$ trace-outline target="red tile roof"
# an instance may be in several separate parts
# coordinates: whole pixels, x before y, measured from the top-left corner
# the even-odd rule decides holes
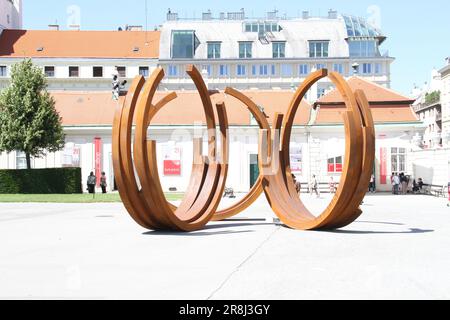
[[[359,89],[364,91],[369,102],[372,104],[400,103],[411,104],[414,102],[414,99],[404,96],[392,90],[372,82],[359,77],[353,77],[348,80],[348,82],[353,91]],[[338,90],[335,89],[330,92],[319,99],[315,104],[321,104],[319,105],[330,104],[334,104],[343,103],[342,98]]]
[[[148,32],[142,31],[57,31],[47,30],[43,31],[37,30],[4,30],[0,37],[0,57],[65,58],[155,58],[159,58],[160,31],[155,31]],[[42,51],[38,50],[42,47]],[[138,48],[137,52],[134,48]]]
[[[348,81],[352,91],[359,89],[364,91],[369,102],[372,113],[375,123],[387,123],[416,122],[419,120],[410,105],[415,101],[392,90],[377,84],[358,77],[351,77]],[[316,119],[315,124],[339,124],[343,122],[342,114],[345,110],[344,102],[338,90],[334,89],[314,103],[314,107],[321,106]]]
[[[111,93],[105,92],[83,92],[55,91],[51,93],[56,102],[56,108],[62,117],[64,126],[108,125],[112,125],[116,103],[112,98]],[[186,91],[182,92],[177,92],[178,98],[169,103],[164,109],[159,112],[152,123],[156,125],[191,125],[204,122],[204,115],[202,110],[200,97],[197,91]],[[246,91],[245,94],[257,104],[264,108],[265,113],[269,117],[268,121],[271,122],[276,112],[285,112],[293,95],[293,91]],[[233,97],[222,93],[212,96],[213,104],[224,101],[226,106],[230,125],[251,125],[251,118],[250,114],[242,103]],[[296,125],[306,125],[310,117],[311,106],[306,102],[302,102],[300,109],[297,113],[296,120]],[[169,92],[157,92],[155,96],[154,102],[158,101]]]

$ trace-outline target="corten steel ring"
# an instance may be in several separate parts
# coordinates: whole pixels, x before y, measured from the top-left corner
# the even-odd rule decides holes
[[[292,228],[304,230],[333,229],[344,227],[357,219],[362,212],[359,208],[366,192],[374,164],[375,144],[374,124],[366,97],[363,92],[358,90],[354,94],[344,79],[337,73],[333,72],[328,75],[327,70],[323,69],[311,74],[297,90],[290,104],[286,117],[279,114],[276,117],[271,134],[265,131],[260,134],[260,153],[269,161],[260,164],[260,169],[263,175],[263,187],[267,198],[273,210],[283,223]],[[328,207],[317,218],[306,208],[297,195],[291,174],[289,149],[291,132],[296,112],[303,98],[312,85],[327,75],[341,93],[347,109],[343,116],[344,120],[346,144],[345,151],[345,164],[338,190]],[[273,140],[273,152],[269,154],[266,147],[268,138]],[[275,134],[281,129],[280,138]]]
[[[374,161],[374,125],[367,100],[363,92],[358,90],[354,94],[343,78],[338,73],[330,73],[329,77],[343,96],[347,110],[344,116],[346,139],[346,162],[338,191],[327,209],[316,218],[305,207],[296,193],[291,174],[289,148],[291,132],[296,112],[303,97],[313,84],[327,75],[327,70],[321,70],[311,74],[295,93],[285,118],[277,113],[272,131],[265,116],[249,98],[234,89],[227,88],[225,92],[239,100],[245,105],[255,118],[260,128],[259,158],[260,176],[252,189],[243,199],[225,210],[217,211],[224,190],[228,169],[228,122],[224,103],[216,104],[221,143],[220,153],[222,161],[218,161],[216,138],[216,124],[210,94],[200,74],[194,66],[188,66],[187,71],[196,86],[201,98],[208,131],[208,157],[202,156],[202,139],[194,139],[194,158],[191,177],[187,192],[178,208],[166,201],[159,179],[156,157],[156,141],[147,140],[148,127],[153,117],[169,102],[178,97],[173,92],[155,104],[151,104],[157,88],[164,75],[163,69],[158,68],[146,82],[142,77],[137,77],[133,82],[122,106],[117,108],[114,120],[113,133],[113,162],[118,189],[126,209],[137,223],[146,228],[156,230],[168,229],[182,231],[190,231],[199,230],[212,220],[222,220],[238,214],[250,206],[264,191],[271,206],[281,221],[291,228],[307,230],[314,229],[333,229],[343,227],[354,221],[362,212],[358,207],[364,197],[371,174]],[[132,132],[133,118],[137,118],[134,143],[134,163],[132,156]]]
[[[116,112],[113,133],[113,151],[115,174],[120,177],[117,181],[119,192],[124,203],[131,216],[143,227],[156,230],[165,229],[184,231],[192,231],[200,229],[210,221],[218,206],[224,189],[228,168],[227,161],[217,161],[216,124],[212,105],[208,91],[198,70],[191,66],[188,71],[200,94],[205,114],[208,131],[208,157],[202,156],[202,144],[201,139],[194,139],[194,160],[190,186],[179,208],[172,207],[166,200],[159,179],[156,158],[156,141],[147,141],[148,126],[152,118],[166,103],[175,98],[175,94],[171,94],[156,105],[152,105],[153,97],[160,82],[164,76],[163,70],[159,67],[144,85],[143,77],[139,77],[134,80],[122,108],[118,108]],[[217,112],[219,120],[222,158],[228,159],[228,125],[225,107],[223,103],[217,105]],[[134,144],[134,164],[142,188],[138,188],[133,168],[131,145],[132,122],[136,115],[136,124]]]

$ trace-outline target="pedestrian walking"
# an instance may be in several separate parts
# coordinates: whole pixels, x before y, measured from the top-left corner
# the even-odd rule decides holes
[[[317,196],[317,198],[320,198],[320,193],[318,187],[318,183],[315,175],[313,175],[310,184],[310,195],[312,195],[314,191],[315,192]]]
[[[87,189],[90,194],[94,194],[95,193],[96,177],[92,171],[88,177],[87,181],[87,185],[88,189]]]
[[[100,180],[100,184],[102,191],[103,194],[105,194],[108,192],[106,191],[107,185],[107,180],[105,172],[102,172]]]
[[[335,194],[337,190],[336,186],[336,182],[335,182],[333,177],[330,177],[329,185],[329,189],[331,194]]]
[[[375,191],[375,178],[374,174],[372,174],[370,179],[369,188],[369,192],[374,193],[375,193],[376,189]]]

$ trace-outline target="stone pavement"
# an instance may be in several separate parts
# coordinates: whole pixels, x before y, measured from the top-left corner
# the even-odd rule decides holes
[[[62,298],[75,299],[338,299],[450,299],[450,211],[445,200],[427,196],[395,196],[378,194],[366,197],[363,207],[364,213],[357,222],[341,230],[330,232],[306,232],[291,230],[272,222],[273,214],[263,196],[250,209],[231,221],[210,223],[205,230],[187,234],[148,231],[141,228],[130,218],[121,204],[0,204],[0,299],[58,299]],[[331,198],[327,194],[321,199],[303,195],[307,204],[316,210],[325,207]]]

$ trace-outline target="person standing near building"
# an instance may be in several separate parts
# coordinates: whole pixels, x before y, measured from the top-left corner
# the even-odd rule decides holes
[[[318,183],[315,175],[313,175],[310,184],[310,195],[312,195],[314,191],[315,192],[317,196],[317,198],[320,198],[320,194],[318,188]]]
[[[96,177],[92,171],[88,177],[87,181],[88,191],[90,194],[94,194],[95,193]]]
[[[395,173],[393,177],[394,194],[396,195],[400,194],[399,193],[400,177]]]
[[[102,189],[102,193],[105,194],[108,192],[106,191],[107,185],[107,180],[105,172],[102,172],[100,180],[100,185]]]
[[[329,186],[330,194],[335,194],[337,190],[335,181],[334,180],[332,176],[330,177]]]
[[[408,180],[407,176],[402,172],[400,175],[401,191],[402,195],[406,195],[407,194]]]
[[[369,192],[374,193],[375,193],[376,189],[375,191],[375,178],[374,174],[372,174],[370,179],[369,188]]]
[[[299,195],[301,192],[301,183],[297,181],[297,179],[295,175],[293,173],[292,176],[293,180],[296,190],[296,191]]]
[[[450,207],[450,180],[448,183],[448,201],[447,206]]]

